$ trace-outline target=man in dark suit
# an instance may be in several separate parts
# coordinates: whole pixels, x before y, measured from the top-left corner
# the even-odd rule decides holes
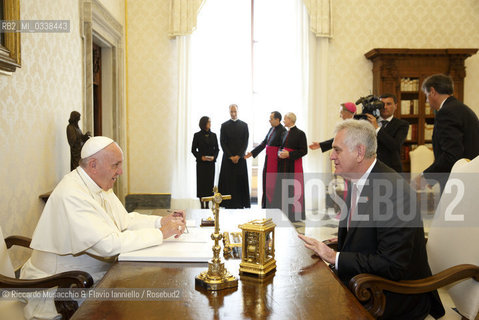
[[[394,113],[397,107],[397,99],[395,95],[391,94],[384,94],[379,97],[384,104],[384,108],[380,109],[380,116],[377,120],[373,115],[367,114],[368,119],[376,130],[377,136],[377,159],[378,159],[391,168],[398,172],[402,172],[402,166],[400,156],[402,146],[407,136],[409,128],[409,122],[394,117]]]
[[[281,123],[282,118],[281,113],[277,111],[273,111],[270,115],[270,121],[271,127],[262,143],[260,144],[250,152],[243,157],[248,160],[252,155],[255,159],[260,152],[266,148],[266,155],[263,170],[263,185],[262,208],[273,208],[273,199],[278,168],[278,152],[282,142],[282,135],[286,130]]]
[[[348,194],[342,205],[341,219],[338,230],[338,253],[322,242],[300,235],[306,247],[311,249],[325,261],[334,266],[339,278],[347,285],[350,279],[359,273],[368,273],[384,277],[395,281],[420,279],[432,275],[428,264],[423,227],[419,210],[410,195],[412,191],[407,182],[397,173],[376,158],[377,141],[374,129],[367,121],[346,120],[336,127],[336,134],[333,144],[333,150],[330,157],[334,162],[337,174],[341,175],[348,183]],[[405,295],[386,292],[386,306],[383,319],[423,319],[429,314],[439,318],[445,312],[436,291],[427,294]]]
[[[479,121],[477,116],[470,108],[453,97],[453,82],[450,76],[442,74],[435,74],[425,79],[422,85],[422,89],[425,94],[430,105],[436,111],[433,135],[432,139],[434,155],[434,162],[420,175],[415,180],[417,189],[423,188],[426,183],[425,178],[429,184],[434,184],[438,181],[440,183],[442,191],[446,183],[453,165],[458,160],[462,158],[472,159],[479,155]]]

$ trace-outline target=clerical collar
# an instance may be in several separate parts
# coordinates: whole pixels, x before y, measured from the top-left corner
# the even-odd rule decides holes
[[[79,166],[79,167],[76,168],[77,172],[79,175],[82,181],[85,183],[86,187],[94,193],[100,193],[102,190],[93,180],[84,170],[84,169]]]
[[[234,119],[229,119],[234,122],[235,122],[239,120],[238,118]]]

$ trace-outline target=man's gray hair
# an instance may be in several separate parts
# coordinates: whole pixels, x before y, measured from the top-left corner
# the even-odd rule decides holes
[[[284,117],[288,117],[295,125],[296,122],[296,115],[294,113],[290,112],[289,112],[287,113],[286,113]]]
[[[345,143],[351,151],[359,145],[365,146],[365,158],[371,158],[376,155],[377,145],[377,139],[375,130],[371,123],[365,120],[348,119],[341,122],[336,126],[335,130],[335,134],[340,131],[345,130]]]

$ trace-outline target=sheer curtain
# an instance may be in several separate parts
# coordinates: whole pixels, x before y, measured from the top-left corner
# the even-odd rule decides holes
[[[312,40],[310,36],[307,12],[302,0],[257,0],[251,9],[251,1],[237,0],[205,0],[197,19],[197,28],[191,36],[178,37],[179,84],[178,109],[178,141],[173,188],[173,206],[186,208],[199,207],[199,203],[196,197],[196,162],[190,151],[193,134],[199,130],[198,121],[203,115],[210,116],[212,123],[212,130],[220,138],[220,125],[229,118],[228,104],[234,103],[239,105],[239,118],[248,123],[250,134],[248,151],[252,149],[253,143],[260,143],[266,134],[270,126],[268,122],[270,112],[276,110],[282,113],[293,112],[298,116],[297,125],[308,134],[310,124],[308,117],[309,105],[312,100],[309,93],[310,83],[310,51],[309,44]],[[258,196],[261,197],[261,173],[264,157],[258,158]],[[216,184],[219,175],[222,153],[220,152],[216,168]],[[250,186],[252,161],[249,160]],[[252,25],[252,8],[254,12],[254,20]],[[252,47],[252,36],[255,42]]]

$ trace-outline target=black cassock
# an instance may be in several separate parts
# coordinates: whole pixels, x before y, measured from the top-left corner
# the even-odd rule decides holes
[[[264,163],[262,180],[263,182],[262,208],[274,208],[273,200],[276,181],[278,160],[278,151],[282,144],[282,136],[286,129],[280,124],[275,127],[271,127],[263,142],[251,151],[252,155],[256,158],[258,154],[266,148],[266,154]]]
[[[289,158],[278,160],[278,178],[276,183],[275,196],[274,201],[276,206],[281,208],[291,221],[297,221],[301,219],[305,220],[304,193],[304,182],[302,161],[302,157],[307,154],[307,140],[304,132],[294,126],[290,130],[283,133],[282,144],[282,149],[289,151]]]
[[[240,120],[230,120],[223,123],[221,127],[220,141],[223,152],[223,156],[222,161],[219,179],[219,192],[224,195],[232,195],[232,200],[223,200],[222,206],[226,208],[250,208],[250,196],[246,161],[244,157],[247,147],[249,135],[247,124]],[[239,162],[235,165],[229,158],[233,156],[240,156]]]
[[[213,193],[215,170],[215,164],[219,151],[217,138],[215,133],[208,131],[208,132],[202,130],[195,133],[193,139],[191,151],[195,157],[197,163],[196,167],[197,171],[197,198],[211,196]],[[201,156],[214,156],[214,161],[203,161]]]

